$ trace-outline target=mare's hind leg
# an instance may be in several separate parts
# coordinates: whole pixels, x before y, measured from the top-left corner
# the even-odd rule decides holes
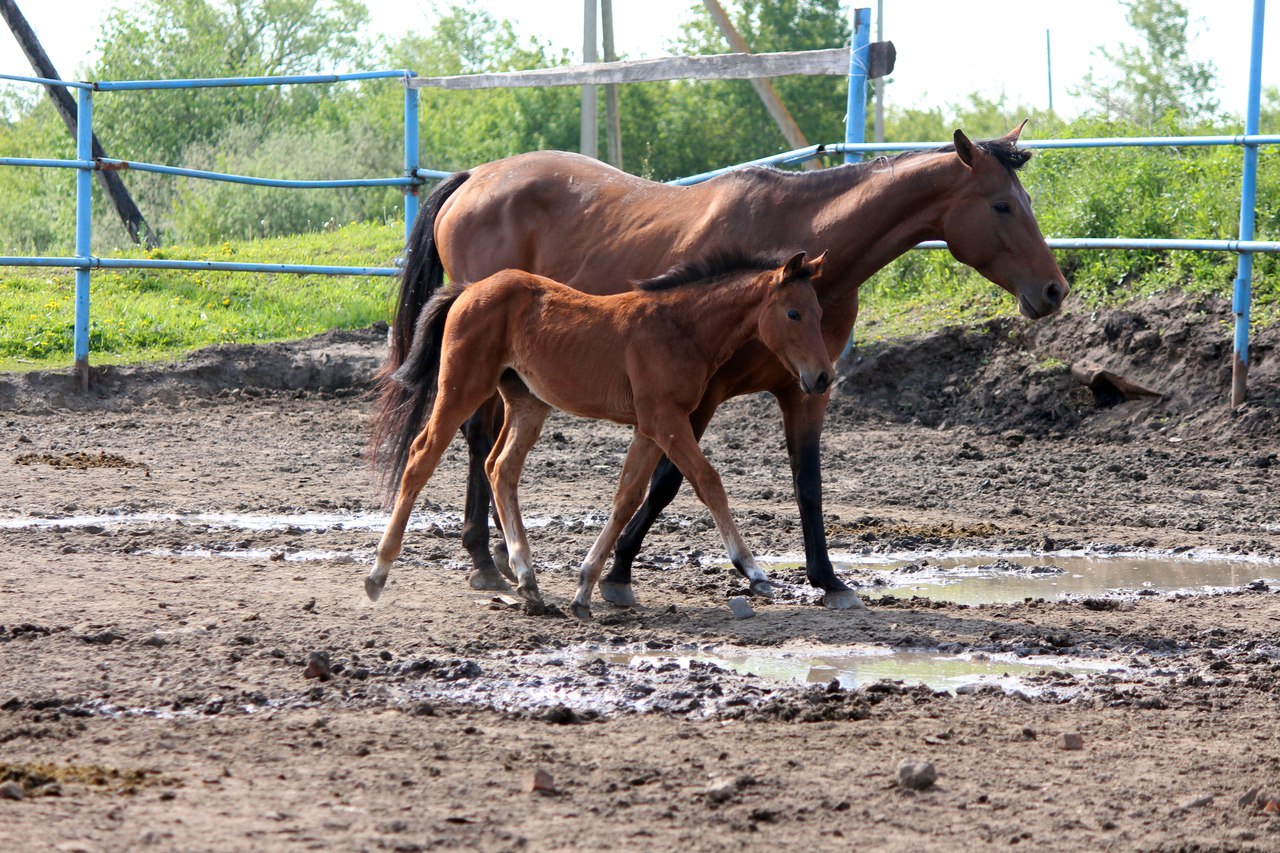
[[[503,410],[499,396],[495,395],[480,407],[464,424],[462,430],[468,446],[468,476],[462,534],[462,544],[472,560],[473,568],[469,581],[472,589],[494,591],[511,591],[508,579],[515,580],[508,569],[504,545],[501,553],[490,555],[489,519],[491,504],[491,492],[484,462],[493,450],[503,420]]]
[[[486,461],[486,469],[506,542],[509,559],[517,580],[517,592],[531,602],[542,603],[518,500],[518,485],[527,454],[536,442],[549,411],[549,406],[531,394],[519,380],[507,379],[502,382],[501,389],[506,411],[505,420],[495,448]]]
[[[675,498],[683,481],[683,475],[670,459],[663,457],[653,472],[643,504],[627,524],[618,540],[610,570],[600,582],[601,597],[617,606],[634,607],[637,603],[632,586],[632,567],[646,535],[661,513]],[[689,418],[695,439],[700,439],[721,401],[708,395]]]
[[[647,434],[653,437],[668,457],[690,481],[698,497],[709,509],[725,544],[731,561],[736,569],[749,581],[751,592],[762,597],[773,598],[773,589],[764,572],[760,569],[732,519],[721,479],[701,451],[687,417],[675,412],[655,412],[642,426]],[[637,410],[645,410],[637,400]]]
[[[662,454],[661,449],[651,440],[636,430],[628,451],[613,502],[611,515],[589,551],[580,568],[579,584],[572,608],[574,615],[581,619],[590,618],[590,593],[599,579],[605,559],[617,540],[618,534],[644,498],[645,481]]]

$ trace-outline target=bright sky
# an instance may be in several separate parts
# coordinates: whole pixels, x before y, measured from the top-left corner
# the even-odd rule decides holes
[[[1124,19],[1124,8],[1115,0],[1039,0],[1017,3],[958,3],[953,0],[884,0],[884,36],[897,46],[897,69],[885,95],[889,104],[925,108],[960,103],[975,90],[989,97],[1006,95],[1011,105],[1047,106],[1046,30],[1050,31],[1054,105],[1061,114],[1073,115],[1082,105],[1068,94],[1089,69],[1097,46],[1135,40]],[[1182,0],[1190,12],[1193,58],[1213,62],[1218,72],[1219,97],[1225,110],[1242,115],[1246,103],[1252,0]],[[109,8],[139,5],[131,0],[17,0],[62,75],[73,77],[86,66]],[[630,58],[660,57],[697,0],[614,0],[616,41],[618,52]],[[468,4],[512,21],[521,35],[535,36],[581,55],[583,0],[467,0]],[[375,31],[393,35],[403,30],[429,31],[440,10],[454,4],[448,0],[367,0]],[[1263,64],[1263,86],[1280,86],[1280,3],[1272,3],[1263,38],[1270,59]],[[30,74],[29,66],[10,34],[0,30],[0,73]],[[874,18],[877,0],[861,0],[856,4],[871,8]]]

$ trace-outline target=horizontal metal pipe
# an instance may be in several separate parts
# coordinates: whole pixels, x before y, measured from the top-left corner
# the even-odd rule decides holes
[[[269,264],[188,260],[110,258],[91,257],[87,259],[74,257],[0,257],[0,266],[25,266],[79,269],[163,269],[209,271],[232,271],[297,274],[377,276],[396,276],[402,271],[395,267],[354,267],[287,264]]]
[[[93,166],[93,161],[45,159],[0,157],[0,165],[27,167],[58,168],[79,169]]]
[[[1047,238],[1046,243],[1053,249],[1111,250],[1121,249],[1148,250],[1224,251],[1228,252],[1271,253],[1280,252],[1280,241],[1248,241],[1234,240],[1139,238]],[[915,249],[947,249],[946,241],[928,241],[916,244]]]
[[[1280,144],[1280,135],[1271,134],[1157,137],[1109,137],[1105,138],[1026,140],[1019,141],[1019,147],[1033,149],[1072,149],[1114,147],[1195,147],[1254,144]],[[828,151],[872,153],[935,149],[952,144],[948,142],[930,142],[838,143],[825,146]]]
[[[47,78],[23,76],[19,75],[0,74],[0,80],[31,83],[43,85],[51,85],[77,89],[93,89],[93,84],[89,82],[71,81],[66,81]]]
[[[375,79],[410,78],[415,73],[405,70],[386,70],[343,74],[208,78],[193,78],[169,80],[99,81],[92,84],[98,91],[157,90],[238,87],[344,82]]]
[[[436,170],[423,168],[419,168],[414,170],[413,174],[418,178],[429,179],[442,179],[450,177],[455,172]]]
[[[144,163],[108,158],[101,158],[97,161],[103,170],[123,170],[140,171],[234,183],[273,187],[300,188],[328,188],[408,185],[415,182],[410,177],[363,179],[306,180],[271,179]]]

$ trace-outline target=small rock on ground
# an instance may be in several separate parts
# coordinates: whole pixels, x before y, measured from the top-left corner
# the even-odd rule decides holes
[[[744,596],[736,596],[729,599],[728,605],[733,614],[736,619],[748,619],[753,617],[757,614]]]
[[[733,798],[737,791],[737,785],[734,779],[725,779],[713,780],[704,791],[709,802],[714,803],[723,803]]]
[[[927,761],[920,761],[909,758],[903,758],[898,764],[896,774],[897,783],[900,787],[912,790],[924,790],[932,786],[937,778],[937,771],[933,764]]]
[[[1083,750],[1084,743],[1082,735],[1076,732],[1071,732],[1067,733],[1063,733],[1056,739],[1056,744],[1060,749],[1067,750]]]
[[[17,783],[11,780],[0,784],[0,799],[13,800],[21,800],[25,799],[25,794],[23,788]]]

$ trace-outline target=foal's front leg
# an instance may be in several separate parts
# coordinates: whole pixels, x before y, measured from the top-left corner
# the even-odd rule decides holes
[[[645,425],[645,430],[691,483],[698,497],[709,509],[725,544],[734,567],[749,581],[751,593],[771,599],[774,593],[771,585],[763,571],[759,568],[731,516],[721,478],[702,453],[689,422],[688,416],[670,412],[658,414]]]
[[[591,618],[590,601],[592,591],[599,579],[604,562],[623,528],[644,498],[646,481],[662,454],[661,448],[637,430],[633,435],[613,501],[611,515],[589,551],[580,568],[579,584],[572,608],[574,615],[581,619]]]
[[[527,454],[536,443],[550,408],[534,396],[517,380],[502,382],[501,390],[506,410],[505,420],[497,441],[486,463],[486,468],[507,546],[508,559],[518,581],[516,589],[521,596],[534,603],[542,604],[526,533],[519,507],[517,489]]]

